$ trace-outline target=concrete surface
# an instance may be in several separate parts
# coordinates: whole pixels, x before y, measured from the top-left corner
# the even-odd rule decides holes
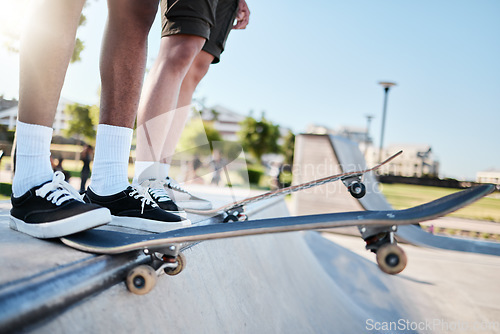
[[[418,247],[410,245],[403,245],[409,260],[407,268],[398,276],[389,278],[399,281],[404,281],[405,292],[403,300],[409,303],[412,310],[418,313],[414,318],[417,323],[431,324],[431,330],[412,331],[400,331],[405,333],[500,333],[500,305],[497,300],[500,295],[500,285],[498,281],[500,274],[500,258],[496,256]],[[375,266],[374,256],[363,250],[363,242],[359,238],[328,233],[322,235],[345,252],[349,250],[366,261],[364,265],[366,271]],[[352,283],[350,288],[355,289],[360,284]],[[393,296],[393,288],[389,288],[388,295]],[[332,251],[331,256],[336,253]]]
[[[33,324],[26,330],[38,333],[201,333],[447,333],[441,326],[490,324],[490,328],[477,333],[500,333],[500,310],[496,300],[499,292],[500,259],[492,256],[405,247],[411,260],[408,269],[399,276],[390,276],[382,273],[374,263],[373,255],[365,251],[362,239],[327,235],[326,239],[317,232],[294,232],[284,234],[266,235],[204,242],[186,251],[187,267],[180,275],[173,277],[162,275],[152,292],[144,296],[132,295],[122,282],[96,295],[83,300],[64,311],[48,317],[45,322]],[[0,287],[57,267],[84,260],[94,256],[70,249],[57,242],[38,240],[8,229],[5,209],[0,224]],[[278,200],[253,208],[252,219],[288,215],[285,202]],[[410,326],[423,326],[433,324],[432,331],[412,330]],[[205,192],[219,201],[225,200],[210,188]],[[474,331],[463,328],[452,333],[470,333]]]
[[[28,329],[38,333],[98,333],[117,332],[140,333],[167,332],[198,333],[330,333],[333,329],[345,332],[362,330],[366,316],[331,279],[314,256],[302,233],[290,233],[205,242],[185,251],[189,263],[183,274],[173,277],[161,276],[153,292],[145,296],[137,296],[129,293],[123,284],[118,284],[96,296],[81,302],[62,313],[49,318],[45,323],[34,325]],[[3,238],[1,242],[2,266],[1,282],[5,284],[42,271],[91,256],[65,247],[59,243],[37,240],[8,229],[4,218],[0,224]],[[255,212],[252,218],[287,215],[287,208],[282,200]],[[25,259],[22,254],[30,254]],[[22,248],[22,253],[15,251]]]

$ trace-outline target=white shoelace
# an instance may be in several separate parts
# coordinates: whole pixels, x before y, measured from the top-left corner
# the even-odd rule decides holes
[[[166,193],[165,186],[168,184],[164,181],[159,180],[155,180],[153,181],[147,181],[146,186],[146,191],[153,197],[155,201],[160,202],[171,201],[171,199],[167,192]]]
[[[51,182],[47,183],[35,191],[35,194],[40,197],[45,198],[49,201],[58,206],[67,201],[74,199],[83,202],[82,198],[78,192],[66,182],[63,180],[65,179],[64,174],[60,171],[54,172],[53,178]]]
[[[161,202],[171,201],[171,199],[167,193],[164,188],[158,188],[154,189],[150,188],[149,193],[154,197],[156,201]]]
[[[179,185],[177,182],[169,177],[167,177],[166,180],[166,185],[170,188],[177,191],[185,193],[191,196],[193,195]]]
[[[137,190],[137,186],[134,186],[133,189],[134,190],[130,192],[129,195],[130,196],[141,201],[141,214],[143,214],[145,205],[150,205],[153,207],[157,207],[157,204],[152,201],[141,194],[141,192],[138,188]]]

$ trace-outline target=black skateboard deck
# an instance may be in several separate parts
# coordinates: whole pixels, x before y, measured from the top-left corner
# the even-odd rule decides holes
[[[422,205],[403,210],[371,211],[365,211],[273,218],[190,227],[157,234],[136,234],[98,229],[89,230],[62,238],[62,242],[68,246],[83,251],[100,254],[117,254],[134,251],[143,251],[148,255],[152,256],[153,261],[162,261],[169,264],[166,272],[171,274],[180,272],[185,264],[185,258],[180,256],[180,248],[183,243],[262,234],[309,230],[326,229],[350,226],[368,226],[372,225],[393,227],[394,232],[398,225],[407,225],[437,218],[459,209],[479,199],[495,190],[495,185],[482,185],[477,187],[471,188],[443,197]],[[400,272],[406,265],[406,257],[400,247],[395,245],[396,241],[392,240],[377,251],[377,262],[383,271],[392,274]]]

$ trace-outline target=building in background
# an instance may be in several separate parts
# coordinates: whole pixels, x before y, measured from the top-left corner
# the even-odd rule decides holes
[[[4,100],[2,97],[0,100],[0,124],[7,126],[9,130],[15,129],[16,124],[17,120],[18,110],[18,101],[14,100]],[[61,98],[57,106],[55,118],[53,126],[55,135],[61,134],[61,130],[65,129],[67,126],[67,122],[70,117],[63,112],[67,104],[72,104],[76,103],[65,98]]]
[[[490,183],[498,185],[500,185],[500,170],[496,169],[489,169],[489,170],[477,172],[476,177],[476,182],[481,183]]]
[[[433,154],[431,146],[427,144],[403,144],[397,145],[387,146],[382,153],[382,159],[385,159],[403,149],[403,154],[379,170],[381,174],[410,177],[438,177],[439,173],[439,162]],[[307,127],[306,133],[334,135],[344,137],[358,143],[360,150],[364,153],[367,166],[373,166],[379,163],[379,149],[373,145],[373,141],[369,134],[365,128],[344,126],[337,129],[332,129],[322,125],[312,124]]]
[[[379,170],[380,174],[410,177],[438,177],[440,164],[433,154],[431,146],[426,144],[403,144],[399,145],[392,145],[385,148],[382,153],[382,161],[401,150],[404,153]],[[368,166],[376,165],[379,161],[379,149],[372,146],[367,147],[365,157]]]
[[[1,96],[0,97],[0,111],[7,109],[9,109],[18,105],[18,101],[16,99],[8,100],[3,98],[5,97]]]
[[[213,126],[221,135],[223,140],[228,141],[238,141],[237,133],[239,132],[241,128],[240,124],[246,117],[219,105],[216,106],[208,108],[203,108],[200,113],[203,121],[208,121],[212,122]]]

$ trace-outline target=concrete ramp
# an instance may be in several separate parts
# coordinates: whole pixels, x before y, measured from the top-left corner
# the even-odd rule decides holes
[[[297,232],[228,239],[200,243],[185,251],[188,266],[180,275],[173,277],[162,275],[152,293],[142,296],[130,294],[123,283],[122,259],[128,267],[137,260],[87,254],[70,249],[57,242],[38,240],[9,229],[4,210],[0,223],[0,333],[31,332],[52,334],[63,333],[350,333],[414,333],[413,327],[395,327],[399,325],[424,326],[437,320],[452,324],[465,322],[471,324],[484,320],[491,330],[481,331],[492,334],[499,328],[496,320],[500,314],[497,301],[499,284],[495,284],[500,268],[497,257],[473,254],[457,259],[455,254],[432,253],[427,249],[414,251],[423,252],[418,261],[412,261],[404,274],[396,276],[383,274],[363,247],[363,241],[358,238],[328,240],[316,232]],[[286,216],[288,211],[283,199],[275,199],[251,208],[251,219]],[[452,275],[442,275],[440,267]],[[463,280],[451,281],[454,276]]]
[[[294,183],[300,183],[338,173],[363,169],[367,167],[364,157],[356,143],[343,137],[323,135],[301,135],[296,138],[295,168],[299,171],[295,175]],[[294,203],[297,209],[296,214],[301,215],[315,212],[319,213],[363,210],[391,210],[392,208],[378,188],[378,183],[374,173],[367,173],[364,177],[364,182],[367,188],[367,194],[362,198],[358,200],[352,197],[341,183],[337,182],[294,194]],[[409,226],[399,226],[397,234],[398,239],[415,245],[468,252],[472,252],[496,255],[500,255],[500,243],[466,239],[460,239],[433,235],[424,231],[419,226],[411,225]],[[359,234],[355,229],[343,230],[348,233]],[[378,230],[369,230],[366,234],[375,234]]]
[[[367,319],[389,320],[410,317],[410,308],[400,301],[399,293],[403,294],[405,282],[383,274],[371,263],[366,271],[366,260],[329,242],[314,232],[298,232],[202,242],[185,251],[188,267],[179,275],[173,277],[162,275],[153,291],[143,296],[131,294],[119,278],[108,288],[95,290],[102,282],[124,274],[115,269],[111,276],[85,276],[90,270],[106,271],[107,263],[86,267],[86,262],[97,260],[101,257],[79,252],[68,248],[57,242],[41,241],[10,230],[4,217],[0,222],[2,241],[0,246],[3,269],[0,276],[0,332],[16,332],[22,329],[39,333],[155,333],[159,332],[192,333],[336,333],[364,332]],[[289,215],[283,199],[275,199],[251,208],[251,219]],[[16,251],[16,247],[23,247],[23,242],[31,252],[28,260]],[[352,285],[353,280],[360,284],[360,291],[354,291]],[[39,265],[36,272],[30,270],[30,261]],[[333,252],[337,260],[334,264],[326,254]],[[72,292],[74,286],[79,286],[77,296]],[[80,265],[78,275],[71,269]],[[52,273],[49,279],[43,279],[48,274]],[[392,291],[391,299],[386,293]]]

